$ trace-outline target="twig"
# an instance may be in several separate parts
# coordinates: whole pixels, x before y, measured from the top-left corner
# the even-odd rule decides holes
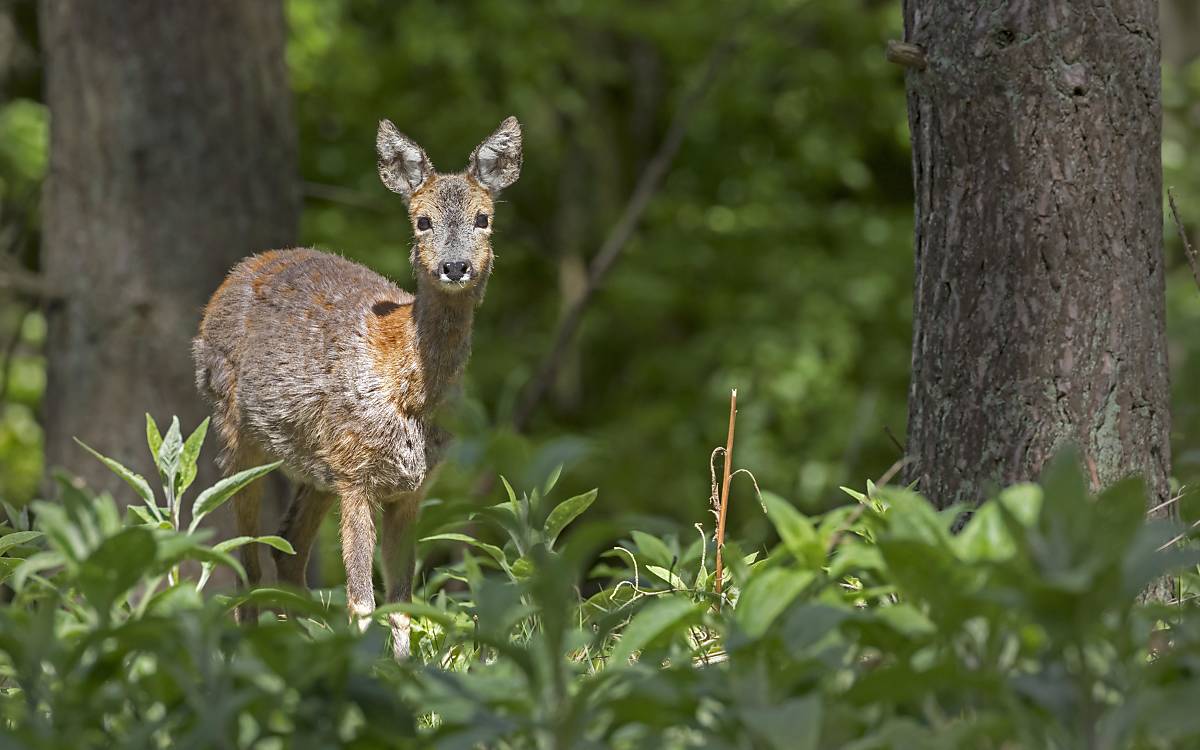
[[[1173,187],[1167,187],[1168,201],[1174,223],[1176,227],[1185,251],[1185,255],[1197,287],[1200,287],[1200,262],[1198,262],[1196,251],[1189,240],[1177,208]]]
[[[733,388],[731,392],[730,411],[727,441],[724,453],[724,468],[716,543],[715,582],[715,592],[718,596],[717,604],[719,608],[721,603],[723,565],[723,547],[728,507],[730,481],[732,477],[731,468],[731,463],[735,433],[737,390]]]
[[[885,433],[902,456],[906,455],[906,450],[904,446],[897,438],[889,426],[885,425],[883,429]]]
[[[383,204],[369,195],[355,190],[339,186],[309,181],[303,181],[302,186],[302,195],[306,198],[311,198],[355,208],[359,208],[382,214],[387,210]]]
[[[17,268],[0,271],[0,290],[10,290],[27,297],[35,299],[53,300],[61,297],[60,293],[53,287],[45,277],[40,274]]]
[[[555,333],[552,346],[522,391],[522,396],[513,415],[513,425],[519,433],[526,428],[531,417],[545,397],[556,376],[566,352],[580,325],[585,311],[603,280],[633,236],[640,220],[672,164],[698,106],[722,69],[725,61],[736,45],[732,34],[710,52],[703,75],[681,102],[657,151],[645,167],[619,219],[611,230],[590,265],[585,286],[575,301],[565,312]]]
[[[826,547],[827,555],[835,549],[850,526],[854,524],[868,506],[864,503],[857,506],[847,517],[837,530],[832,534]],[[876,488],[886,485],[904,466],[911,462],[908,457],[903,457],[895,462],[875,483]]]

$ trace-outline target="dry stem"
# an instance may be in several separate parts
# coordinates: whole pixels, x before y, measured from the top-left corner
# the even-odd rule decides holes
[[[730,480],[732,476],[731,465],[735,431],[736,414],[737,390],[733,388],[731,395],[729,423],[726,447],[724,453],[724,469],[722,485],[716,542],[715,585],[715,591],[718,596],[718,608],[721,602],[723,566],[723,545],[725,536],[726,518],[728,507]]]

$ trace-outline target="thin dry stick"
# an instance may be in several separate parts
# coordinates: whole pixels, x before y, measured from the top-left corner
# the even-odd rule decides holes
[[[1173,188],[1169,187],[1167,192],[1169,205],[1173,220],[1183,244],[1186,258],[1192,273],[1195,282],[1200,288],[1200,262],[1198,262],[1196,251],[1189,240],[1178,211],[1174,195]]]
[[[730,481],[732,476],[731,463],[735,433],[737,390],[733,389],[731,393],[730,411],[727,442],[724,454],[724,469],[721,494],[716,543],[715,582],[715,591],[718,596],[718,608],[721,603],[723,564],[723,546],[725,535],[726,518],[728,507]]]

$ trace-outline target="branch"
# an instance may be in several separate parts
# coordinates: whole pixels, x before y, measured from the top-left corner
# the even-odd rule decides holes
[[[53,300],[58,299],[62,296],[49,282],[43,275],[18,268],[13,268],[6,270],[0,270],[0,291],[12,291],[18,294],[29,298],[45,300]]]
[[[581,294],[564,314],[555,333],[552,346],[522,391],[522,396],[513,414],[513,425],[517,431],[523,431],[553,383],[571,342],[577,332],[585,312],[598,288],[635,233],[638,223],[671,166],[698,106],[720,72],[725,61],[736,46],[732,34],[711,50],[701,78],[680,104],[661,144],[643,170],[633,191],[620,216],[589,266],[586,284]]]
[[[1173,220],[1184,247],[1185,255],[1195,282],[1200,288],[1200,262],[1198,262],[1196,250],[1189,241],[1182,221],[1179,215],[1172,187],[1168,187],[1168,200]]]

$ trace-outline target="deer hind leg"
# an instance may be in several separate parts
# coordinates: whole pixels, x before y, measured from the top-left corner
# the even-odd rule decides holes
[[[255,536],[259,535],[260,512],[264,484],[260,482],[252,482],[238,492],[232,501],[235,515],[238,536]],[[246,574],[248,588],[257,587],[261,581],[261,567],[257,544],[246,544],[239,548],[239,556]],[[227,475],[231,475],[235,473],[261,464],[261,456],[241,451],[230,460]],[[236,617],[240,623],[256,623],[258,618],[258,607],[244,604],[237,608]]]
[[[345,486],[340,488],[341,502],[340,533],[343,559],[346,575],[347,604],[352,618],[361,630],[366,630],[375,605],[372,577],[374,550],[376,535],[373,497],[369,494],[356,487]]]
[[[383,506],[381,535],[383,575],[388,602],[411,602],[415,555],[415,521],[424,491],[423,487],[417,492],[402,494]],[[400,613],[390,613],[388,618],[392,636],[393,655],[398,661],[410,656],[410,616]]]
[[[279,534],[291,544],[296,554],[289,554],[272,549],[279,582],[302,588],[306,586],[306,573],[312,547],[317,536],[322,522],[332,505],[335,497],[332,493],[319,490],[311,485],[303,484],[299,487],[282,521]]]

